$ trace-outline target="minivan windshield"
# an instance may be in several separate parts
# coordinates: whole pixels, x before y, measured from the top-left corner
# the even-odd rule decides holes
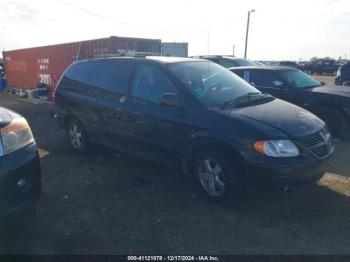
[[[201,61],[199,62],[182,62],[169,64],[170,69],[174,74],[184,85],[190,89],[192,93],[196,96],[203,105],[210,106],[221,106],[226,104],[248,94],[259,94],[260,92],[255,88],[225,68],[212,62]]]
[[[301,89],[318,87],[322,85],[320,82],[314,79],[303,72],[299,70],[284,70],[280,72],[281,76],[286,80],[291,87],[296,88],[301,88]]]

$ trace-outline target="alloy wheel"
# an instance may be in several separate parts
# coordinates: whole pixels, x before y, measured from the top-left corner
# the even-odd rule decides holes
[[[205,159],[200,162],[199,173],[199,179],[202,186],[205,191],[211,196],[218,197],[222,196],[225,192],[225,177],[222,169],[218,162],[212,159]]]
[[[72,145],[75,149],[80,149],[82,147],[83,143],[83,136],[82,132],[78,126],[79,125],[73,124],[70,127],[69,131],[69,135],[70,141]]]

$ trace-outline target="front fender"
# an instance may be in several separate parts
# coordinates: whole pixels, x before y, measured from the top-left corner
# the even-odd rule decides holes
[[[203,130],[191,135],[187,138],[183,148],[182,157],[182,169],[185,174],[191,174],[191,165],[195,158],[196,153],[201,149],[223,150],[232,155],[232,157],[243,160],[245,157],[247,148],[242,142],[238,141],[231,137],[225,135]]]

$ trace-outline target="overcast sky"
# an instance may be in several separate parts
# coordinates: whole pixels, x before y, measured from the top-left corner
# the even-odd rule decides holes
[[[314,56],[322,57],[327,56],[336,58],[340,56],[350,58],[350,5],[349,0],[320,0],[316,1],[306,0],[209,0],[205,1],[197,0],[110,0],[77,0],[73,1],[65,0],[1,0],[0,5],[1,14],[0,25],[0,49],[9,50],[28,47],[107,37],[114,35],[119,36],[154,38],[166,41],[189,42],[189,55],[212,54],[232,54],[233,45],[235,45],[235,56],[243,56],[247,13],[251,8],[257,11],[252,14],[249,40],[248,57],[255,60],[309,59]]]

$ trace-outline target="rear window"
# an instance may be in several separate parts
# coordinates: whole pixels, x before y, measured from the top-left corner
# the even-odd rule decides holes
[[[93,64],[95,64],[89,84],[108,91],[115,93],[122,94],[126,94],[128,90],[129,81],[132,69],[132,63],[127,61],[102,61]]]
[[[342,71],[345,73],[349,74],[350,72],[350,62],[349,64],[345,64],[342,68]]]
[[[236,71],[231,71],[234,73],[243,79],[244,79],[244,71],[240,70],[234,70]]]
[[[220,65],[226,68],[234,67],[249,66],[255,66],[257,65],[253,62],[249,60],[243,59],[236,59],[222,58],[224,59],[220,59],[218,62]]]
[[[89,80],[92,70],[93,63],[89,62],[78,62],[80,63],[73,64],[68,70],[65,74],[65,77],[69,78],[69,79],[83,83],[88,84]]]

